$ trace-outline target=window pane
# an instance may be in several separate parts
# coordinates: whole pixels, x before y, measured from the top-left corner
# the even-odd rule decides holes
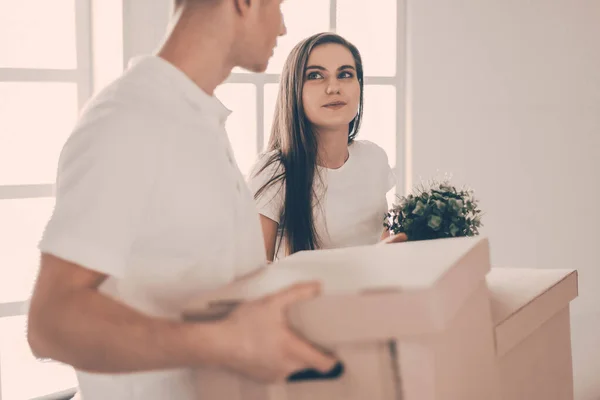
[[[282,70],[284,62],[292,49],[298,42],[313,34],[321,32],[329,31],[330,7],[330,1],[322,0],[292,0],[283,2],[282,6],[283,14],[287,28],[287,34],[278,39],[278,45],[270,62],[267,72],[280,74]]]
[[[114,80],[119,77],[123,70],[124,63],[123,60],[124,51],[123,34],[123,0],[100,0],[91,2],[92,22],[92,40],[93,56],[92,58],[93,86],[95,93],[98,93]]]
[[[390,164],[393,168],[396,164],[396,87],[389,85],[365,85],[364,111],[363,120],[357,139],[363,139],[372,141],[382,147],[386,152],[388,156]]]
[[[267,149],[268,142],[270,137],[273,118],[279,85],[277,84],[266,84],[264,91],[264,123],[264,145],[263,149]]]
[[[349,0],[337,0],[337,32],[356,45],[362,56],[366,76],[394,76],[396,72],[396,32],[397,0],[370,0],[367,7],[363,1]]]
[[[58,156],[63,145],[72,130],[78,111],[76,83],[34,82],[0,82],[0,185],[53,183],[55,179]]]
[[[75,373],[71,367],[52,362],[37,361],[31,352],[26,339],[26,320],[25,316],[16,317],[0,318],[0,347],[1,399],[6,400],[17,400],[34,398],[76,387],[77,383]]]
[[[0,68],[39,68],[72,69],[76,68],[75,0],[38,0],[16,1],[5,0],[0,3],[0,55]]]
[[[37,247],[43,231],[53,209],[54,199],[48,198],[46,199],[34,199],[0,200],[0,240],[2,251],[0,251],[0,302],[24,301],[29,298],[38,269],[40,256]]]
[[[397,133],[396,120],[396,87],[391,85],[366,85],[365,88],[364,110],[363,121],[357,138],[371,141],[382,147],[387,153],[389,165],[393,168],[397,178],[401,177],[404,172],[399,168],[403,165],[403,161],[397,159],[396,148]],[[393,188],[387,195],[388,204],[391,206],[397,199],[395,193],[398,188]]]
[[[232,113],[229,117],[226,126],[229,138],[239,167],[243,174],[247,174],[252,166],[256,159],[256,148],[257,138],[256,134],[257,118],[256,95],[256,86],[253,84],[225,84],[218,87],[215,94]]]

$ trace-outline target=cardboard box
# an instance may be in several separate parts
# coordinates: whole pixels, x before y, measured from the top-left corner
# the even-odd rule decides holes
[[[492,296],[492,313],[495,326],[496,348],[503,400],[573,400],[573,373],[572,369],[569,304],[578,294],[576,270],[493,268],[486,279]]]
[[[219,318],[220,305],[259,297],[300,281],[317,280],[322,281],[324,294],[319,298],[296,305],[289,310],[289,321],[292,327],[310,341],[335,353],[345,365],[341,376],[325,380],[307,380],[276,385],[261,384],[223,370],[204,368],[197,372],[200,398],[204,400],[322,400],[338,399],[355,400],[500,400],[499,393],[493,322],[491,312],[489,293],[485,277],[490,268],[488,239],[478,237],[427,241],[298,253],[222,290],[202,295],[188,309],[186,319]]]

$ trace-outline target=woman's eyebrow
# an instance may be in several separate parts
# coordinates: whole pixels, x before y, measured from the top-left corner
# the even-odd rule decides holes
[[[324,67],[317,65],[311,65],[306,67],[306,70],[313,69],[324,71],[326,71],[328,70]],[[354,66],[350,65],[343,65],[338,68],[338,71],[347,70],[356,70]]]

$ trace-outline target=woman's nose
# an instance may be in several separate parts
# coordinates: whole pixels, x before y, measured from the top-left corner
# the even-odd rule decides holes
[[[338,81],[330,81],[327,86],[326,91],[327,94],[339,94],[340,92],[340,85],[336,82]]]

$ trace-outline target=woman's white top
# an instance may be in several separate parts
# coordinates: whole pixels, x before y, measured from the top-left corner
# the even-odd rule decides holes
[[[372,244],[378,242],[383,231],[383,223],[388,207],[386,195],[395,185],[395,177],[389,165],[387,155],[381,147],[369,141],[356,140],[349,145],[349,158],[343,166],[337,169],[318,167],[313,186],[316,197],[313,202],[313,218],[322,249]],[[256,201],[259,214],[279,223],[284,209],[285,183],[280,181],[263,191]],[[275,175],[284,171],[280,162],[273,163],[261,172],[260,171],[273,153],[265,153],[258,159],[249,176],[248,183],[252,193],[256,194],[261,187]],[[283,246],[280,246],[277,258],[281,258]]]

